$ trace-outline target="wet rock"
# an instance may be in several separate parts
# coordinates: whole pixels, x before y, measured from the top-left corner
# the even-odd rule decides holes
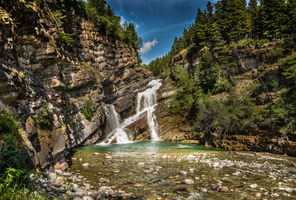
[[[99,181],[101,183],[109,183],[110,181],[108,179],[104,178],[100,178]]]
[[[95,200],[91,197],[89,196],[85,196],[81,199],[86,200]]]
[[[217,191],[222,192],[226,192],[224,193],[228,192],[229,192],[229,191],[228,187],[222,186],[221,186],[217,188]]]
[[[221,188],[221,184],[219,183],[217,184],[212,184],[211,189],[213,190],[217,190],[220,186]]]
[[[237,171],[231,175],[236,176],[240,176],[241,174],[241,172],[239,171]]]
[[[230,178],[226,177],[223,177],[221,180],[224,182],[231,182]]]
[[[190,179],[185,179],[184,182],[185,184],[190,185],[194,184],[194,180]]]
[[[208,190],[206,188],[202,188],[201,187],[200,192],[205,193],[207,193]]]
[[[91,164],[87,163],[83,163],[82,165],[83,167],[87,167]]]
[[[183,175],[187,175],[187,172],[185,171],[181,171],[179,172]]]
[[[60,170],[64,171],[69,168],[69,166],[67,162],[63,162],[61,163],[57,163],[54,167],[55,170]]]
[[[296,175],[293,175],[288,178],[290,179],[295,179],[296,181]]]
[[[287,188],[280,188],[277,190],[286,192],[288,193],[291,193],[296,192],[296,188],[291,188],[285,187]]]
[[[263,195],[260,193],[256,193],[255,197],[258,198],[259,198]]]

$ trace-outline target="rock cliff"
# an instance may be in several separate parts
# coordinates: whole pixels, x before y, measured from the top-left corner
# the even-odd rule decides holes
[[[136,96],[136,90],[143,88],[153,78],[150,72],[138,67],[138,62],[136,54],[131,48],[120,42],[102,35],[93,24],[75,13],[74,9],[69,11],[71,18],[70,22],[67,26],[73,34],[74,43],[71,48],[59,43],[59,33],[67,31],[57,26],[54,18],[51,14],[50,5],[51,1],[47,1],[47,5],[43,8],[34,7],[31,12],[27,13],[20,12],[13,22],[11,16],[19,11],[11,10],[9,6],[1,5],[0,10],[2,20],[0,26],[0,108],[17,116],[22,129],[21,134],[33,164],[42,168],[48,168],[63,161],[69,150],[80,145],[94,144],[104,135],[105,119],[103,108],[104,104],[114,104],[118,112],[124,117],[131,115],[134,111],[134,104]]]
[[[170,113],[169,107],[174,104],[172,96],[178,91],[170,84],[169,77],[163,84],[160,92],[158,114],[160,125],[163,131],[162,138],[166,140],[172,141],[197,140],[202,144],[208,145],[229,150],[244,151],[264,151],[273,153],[286,154],[296,156],[296,140],[295,135],[291,134],[287,137],[283,137],[282,134],[273,130],[263,129],[259,131],[255,130],[247,133],[239,132],[225,137],[213,132],[208,136],[204,137],[203,134],[196,133],[194,128],[189,119],[185,119],[177,113]],[[247,91],[249,96],[256,104],[258,110],[267,107],[277,96],[276,92],[272,91],[270,84],[282,82],[281,77],[280,64],[287,55],[281,54],[281,40],[262,44],[238,46],[231,49],[227,54],[231,59],[233,67],[233,71],[230,77],[234,89],[238,94],[243,91]],[[200,65],[202,58],[202,50],[189,53],[190,49],[184,49],[173,57],[170,67],[171,72],[170,76],[174,81],[175,68],[176,64],[186,69],[188,73],[193,74],[196,68]],[[220,93],[213,93],[210,98],[222,100],[226,98],[228,94],[225,91]],[[256,92],[251,91],[256,89]]]

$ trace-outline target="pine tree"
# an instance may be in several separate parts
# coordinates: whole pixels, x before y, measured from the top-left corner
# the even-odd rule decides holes
[[[287,5],[287,13],[289,17],[288,26],[288,33],[293,34],[295,35],[296,33],[296,0],[288,0]]]
[[[241,39],[245,38],[249,35],[250,31],[250,17],[248,11],[247,13],[246,4],[246,0],[222,0],[218,2],[217,2],[216,6],[217,20],[220,27],[221,33],[225,39],[225,40],[229,42],[232,41],[237,41]]]
[[[199,7],[198,12],[195,20],[194,29],[193,33],[194,32],[193,40],[197,47],[198,46],[203,45],[204,40],[205,42],[206,37],[205,28],[206,30],[206,25],[207,21],[205,13],[202,12],[200,8]]]
[[[250,0],[249,3],[248,7],[250,16],[251,16],[251,27],[252,37],[256,39],[261,38],[262,36],[262,31],[260,22],[261,22],[259,17],[260,15],[260,7],[258,5],[258,1],[256,0]]]
[[[285,0],[261,0],[261,5],[263,14],[264,32],[264,36],[268,38],[280,37],[281,35],[287,31],[287,23],[288,17],[285,13],[285,7],[286,5]]]
[[[208,0],[207,7],[207,17],[210,18],[213,16],[213,11],[214,7],[212,3],[209,1]]]

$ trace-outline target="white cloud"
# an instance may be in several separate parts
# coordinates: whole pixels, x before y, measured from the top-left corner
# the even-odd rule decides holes
[[[121,16],[120,26],[121,25],[122,27],[124,23],[127,22],[123,16]]]
[[[148,31],[143,33],[143,35],[151,34],[152,33],[156,33],[160,32],[167,31],[173,28],[186,25],[187,24],[192,24],[192,23],[191,19],[190,21],[186,21],[181,23],[174,24],[164,27],[152,29]]]
[[[152,40],[154,41],[149,41],[144,43],[143,47],[140,49],[140,53],[141,53],[145,54],[149,52],[152,48],[153,47],[158,43],[158,40],[156,39]]]
[[[135,24],[135,28],[138,29],[140,26],[139,25],[134,23],[135,22],[129,21],[128,21],[122,16],[120,16],[121,18],[120,24],[123,28],[124,23],[129,23],[127,24],[131,23]]]

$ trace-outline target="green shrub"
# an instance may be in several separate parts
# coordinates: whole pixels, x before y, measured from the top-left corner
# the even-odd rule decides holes
[[[37,190],[36,189],[33,183],[30,178],[30,174],[28,171],[17,169],[11,168],[7,168],[4,174],[3,173],[0,179],[0,200],[42,200],[49,199],[44,195],[39,193],[39,192],[33,190]]]
[[[213,91],[218,93],[221,92],[229,91],[232,86],[232,85],[229,80],[225,77],[223,77],[219,76],[219,77],[216,83],[215,83]]]
[[[267,53],[266,56],[269,62],[271,63],[275,62],[280,58],[284,56],[284,49],[280,47],[277,47],[277,48]]]
[[[291,91],[287,89],[284,89],[281,95],[281,96],[274,100],[272,104],[267,108],[265,112],[266,124],[267,128],[271,129],[274,131],[278,131],[283,134],[285,135],[288,133],[292,133],[296,134],[296,118],[295,120],[296,112],[296,102],[295,104],[296,93],[295,91]]]
[[[53,13],[53,14],[58,25],[58,26],[62,26],[64,22],[63,23],[63,19],[67,16],[62,15],[61,11],[58,10]]]
[[[262,39],[260,40],[256,40],[255,43],[261,45],[270,43],[270,40],[266,39]]]
[[[24,167],[25,163],[25,158],[21,150],[15,137],[11,135],[4,135],[4,140],[6,144],[0,152],[0,174],[4,172],[5,169],[10,168],[22,169]]]
[[[296,50],[296,38],[294,35],[293,37],[289,37],[284,39],[282,47],[284,49],[285,53],[286,54],[292,52]]]
[[[58,35],[60,44],[68,47],[72,47],[74,42],[73,35],[75,34],[65,33],[59,32]]]
[[[16,134],[18,129],[18,126],[16,122],[12,116],[3,111],[0,111],[0,135],[7,134]]]
[[[52,116],[49,112],[48,109],[48,105],[47,105],[43,106],[43,107],[39,114],[33,116],[34,119],[38,127],[39,128],[45,130],[47,130],[51,128],[52,126],[52,120],[53,122]]]
[[[211,99],[209,95],[207,95],[200,99],[196,105],[196,110],[194,120],[194,125],[198,131],[207,134],[215,132],[222,135],[226,135],[235,133],[239,132],[243,132],[254,131],[257,127],[256,123],[258,116],[255,111],[255,106],[250,100],[247,96],[241,96],[232,91],[228,98],[225,102],[217,99]]]
[[[88,121],[92,121],[91,120],[93,116],[93,113],[92,113],[94,106],[94,104],[90,96],[89,98],[86,102],[85,107],[82,112],[85,117]]]
[[[280,86],[281,93],[279,97],[274,100],[272,104],[270,104],[265,113],[266,123],[267,128],[270,127],[274,130],[281,132],[283,134],[292,133],[296,134],[296,118],[295,120],[296,112],[296,101],[295,103],[296,95],[296,58],[296,54],[295,54],[285,59],[280,67],[281,74],[283,79]]]
[[[283,61],[283,63],[280,68],[282,72],[282,74],[285,80],[290,81],[291,84],[295,86],[296,82],[296,54],[292,54],[294,55],[290,56]]]

